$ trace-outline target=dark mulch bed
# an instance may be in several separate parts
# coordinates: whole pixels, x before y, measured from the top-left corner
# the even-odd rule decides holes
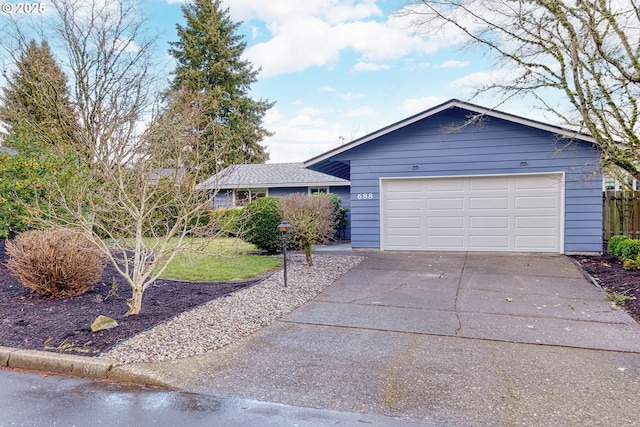
[[[600,285],[607,292],[620,294],[630,298],[625,301],[623,307],[636,321],[640,322],[640,270],[625,270],[622,263],[617,257],[605,254],[601,256],[575,256],[575,258],[586,272],[590,274]]]
[[[38,297],[19,283],[5,267],[6,256],[4,240],[0,239],[0,346],[95,356],[107,350],[122,341],[163,322],[181,313],[255,283],[257,279],[240,282],[204,283],[180,282],[159,280],[144,292],[141,314],[125,317],[128,307],[125,300],[131,297],[131,289],[109,264],[101,279],[88,293],[74,297],[59,299]],[[116,328],[93,333],[89,327],[98,315],[109,316],[120,324]]]

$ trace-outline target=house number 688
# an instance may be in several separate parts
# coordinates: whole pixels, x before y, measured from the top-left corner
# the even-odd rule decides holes
[[[373,193],[358,193],[357,195],[357,199],[360,200],[364,200],[373,199]]]

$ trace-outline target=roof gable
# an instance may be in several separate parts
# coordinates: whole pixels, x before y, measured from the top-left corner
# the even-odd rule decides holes
[[[492,117],[556,134],[566,138],[578,139],[593,143],[594,139],[590,136],[565,128],[510,114],[454,99],[395,123],[312,158],[304,162],[305,167],[346,179],[350,177],[348,161],[335,158],[339,155],[376,139],[425,119],[435,116],[446,110],[457,108],[467,111],[471,114]]]
[[[286,187],[327,186],[342,186],[349,185],[349,181],[305,168],[303,163],[273,163],[269,164],[249,164],[233,165],[228,167],[199,184],[197,188],[263,188]]]

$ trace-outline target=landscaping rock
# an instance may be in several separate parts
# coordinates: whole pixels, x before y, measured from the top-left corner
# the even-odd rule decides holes
[[[110,329],[117,327],[118,325],[117,321],[111,318],[106,316],[100,315],[95,319],[91,325],[91,332],[95,332],[103,330]]]

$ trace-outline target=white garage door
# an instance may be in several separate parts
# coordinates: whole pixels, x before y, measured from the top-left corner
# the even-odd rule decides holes
[[[479,177],[400,179],[381,179],[381,234],[383,250],[442,250],[467,251],[562,252],[563,184],[563,174],[537,174]]]

